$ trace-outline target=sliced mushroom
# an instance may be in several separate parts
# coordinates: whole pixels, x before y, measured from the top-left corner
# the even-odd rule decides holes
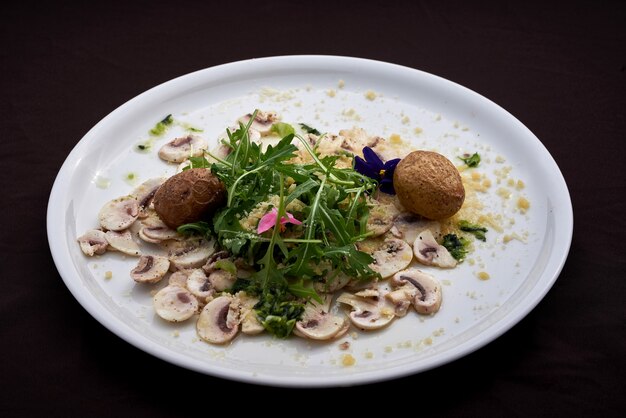
[[[220,292],[231,288],[234,284],[237,278],[236,276],[229,272],[221,269],[217,269],[209,274],[208,279],[215,290]]]
[[[441,228],[439,222],[426,219],[410,212],[402,212],[396,216],[393,222],[394,229],[392,231],[393,235],[409,243],[413,243],[420,233],[428,229],[434,236],[439,236],[441,233]]]
[[[163,184],[167,178],[155,178],[146,181],[137,187],[130,195],[137,200],[139,208],[138,217],[141,218],[146,218],[150,212],[148,210],[156,192],[162,183]]]
[[[340,303],[346,304],[351,306],[352,310],[349,316],[352,323],[361,330],[369,330],[378,329],[387,325],[393,320],[395,315],[393,307],[389,306],[387,300],[381,295],[378,289],[375,296],[359,296],[348,293],[344,293],[336,300]]]
[[[189,291],[201,301],[205,301],[212,296],[216,292],[212,285],[205,273],[203,269],[193,269],[187,278],[186,287]]]
[[[161,280],[168,271],[169,270],[170,262],[165,256],[142,255],[139,259],[137,267],[132,270],[130,274],[133,280],[140,283],[155,283]]]
[[[179,286],[174,286],[170,285],[165,287],[155,294],[153,302],[156,313],[165,320],[172,322],[179,322],[187,320],[197,312],[199,304],[196,298],[187,290]]]
[[[205,306],[201,312],[197,324],[197,334],[204,340],[210,343],[217,344],[223,344],[232,340],[236,335],[239,329],[240,317],[240,307],[236,299],[231,296],[221,296],[214,299]]]
[[[413,246],[413,251],[418,261],[423,264],[428,265],[432,265],[443,268],[452,268],[456,266],[457,262],[443,245],[439,245],[429,230],[423,230],[416,239]]]
[[[115,231],[108,231],[105,233],[105,237],[111,248],[115,250],[119,251],[125,254],[133,256],[138,256],[142,254],[137,244],[132,238],[132,236],[129,230],[126,230],[121,232]]]
[[[301,320],[296,323],[295,328],[298,332],[298,334],[310,339],[319,340],[327,340],[332,338],[345,327],[346,318],[330,312],[330,304],[332,300],[332,295],[325,295],[323,298],[324,303],[320,304],[318,302],[312,301],[307,304]]]
[[[208,258],[206,262],[203,266],[203,270],[207,273],[211,273],[217,269],[216,264],[217,261],[229,258],[230,254],[228,251],[222,250],[214,253]]]
[[[80,247],[83,253],[88,256],[92,256],[96,254],[102,254],[106,251],[108,244],[105,233],[100,230],[89,230],[84,234],[77,239],[80,245]]]
[[[147,242],[158,244],[159,243],[166,240],[175,239],[179,238],[180,236],[176,230],[170,228],[164,223],[160,219],[156,213],[151,213],[148,217],[141,222],[141,227],[138,234],[141,239]]]
[[[248,335],[255,335],[264,331],[264,328],[258,319],[254,307],[259,302],[259,298],[249,295],[244,291],[239,291],[236,295],[240,302],[241,306],[241,332]]]
[[[365,146],[372,148],[385,139],[377,136],[369,136],[365,130],[361,128],[355,127],[351,129],[346,129],[339,131],[339,135],[344,138],[342,148],[343,148],[354,153],[360,153]]]
[[[189,269],[198,268],[205,264],[208,259],[214,251],[214,241],[207,241],[206,239],[190,238],[182,241],[168,241],[167,247],[170,261],[175,269]]]
[[[208,146],[206,141],[198,136],[194,135],[187,135],[187,136],[176,138],[161,147],[158,153],[159,157],[164,160],[169,162],[178,163],[182,162],[190,157],[198,157],[203,155]]]
[[[254,120],[250,126],[250,128],[255,130],[259,132],[263,136],[269,135],[271,132],[271,128],[274,123],[279,121],[278,115],[274,112],[270,112],[258,111]],[[252,114],[246,114],[237,120],[245,125],[251,120]]]
[[[383,241],[377,240],[365,240],[359,243],[359,249],[372,255],[374,261],[369,267],[380,274],[383,279],[390,277],[397,272],[406,268],[410,263],[413,257],[411,247],[404,241],[399,239],[391,238]]]
[[[442,295],[441,286],[437,280],[432,276],[423,272],[416,268],[409,268],[409,269],[399,272],[392,278],[392,285],[396,286],[401,285],[404,290],[408,286],[412,286],[415,290],[412,301],[414,307],[417,312],[421,314],[432,314],[437,312],[440,308],[442,300]]]
[[[412,303],[414,298],[417,291],[413,285],[407,284],[392,291],[387,293],[385,296],[394,306],[394,312],[397,317],[403,317],[407,314],[408,310]]]
[[[373,201],[374,203],[370,209],[369,216],[367,223],[367,231],[373,233],[372,237],[379,236],[384,234],[391,229],[394,224],[394,219],[398,213],[397,208],[392,204],[380,204],[379,202]]]
[[[187,280],[189,275],[192,270],[179,270],[171,274],[168,280],[168,285],[178,286],[184,288],[186,288],[187,284]]]
[[[126,229],[137,219],[139,211],[139,203],[134,197],[128,196],[118,198],[106,203],[101,209],[99,213],[99,221],[102,228],[111,231],[121,231]]]

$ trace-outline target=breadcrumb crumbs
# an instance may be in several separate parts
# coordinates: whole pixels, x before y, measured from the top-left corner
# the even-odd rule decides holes
[[[477,273],[477,277],[481,280],[487,280],[491,277],[490,276],[487,272],[483,271]]]
[[[390,135],[389,140],[391,144],[400,144],[402,143],[402,139],[400,136],[400,135],[393,133],[395,134]]]
[[[353,366],[355,363],[356,365],[356,359],[350,354],[344,354],[342,357],[342,365],[346,367]]]
[[[373,91],[372,90],[368,90],[365,94],[365,98],[371,101],[375,100],[377,98],[377,94]]]
[[[113,276],[113,275],[112,271],[107,271],[104,273],[104,277],[106,280],[110,280]]]
[[[414,129],[414,133],[417,135],[418,135],[422,133],[423,133],[423,129],[419,127],[415,127]]]
[[[336,91],[333,89],[331,89],[326,92],[326,93],[329,97],[334,98],[336,95]]]
[[[517,206],[519,209],[521,213],[526,213],[526,212],[530,207],[530,203],[527,199],[523,197],[519,197],[517,202]]]
[[[338,88],[340,88],[340,89],[344,87],[345,85],[345,81],[342,79],[341,78],[338,82]]]

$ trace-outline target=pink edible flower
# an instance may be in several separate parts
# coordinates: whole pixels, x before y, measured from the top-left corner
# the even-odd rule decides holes
[[[270,229],[275,226],[277,222],[278,212],[277,208],[273,208],[270,212],[266,213],[260,220],[257,231],[260,234]],[[298,225],[302,225],[302,222],[298,220],[290,213],[286,212],[286,216],[287,217],[283,216],[280,221],[281,227],[281,231],[284,230],[284,225],[288,223]]]

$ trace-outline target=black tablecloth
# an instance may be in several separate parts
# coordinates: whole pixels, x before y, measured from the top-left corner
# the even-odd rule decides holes
[[[273,413],[286,396],[297,400],[314,399],[319,414],[330,411],[323,399],[345,399],[347,410],[373,396],[392,413],[489,416],[518,415],[615,416],[625,412],[626,337],[625,321],[626,271],[625,221],[626,9],[623,2],[562,2],[368,1],[318,2],[154,1],[126,2],[13,2],[1,9],[0,92],[1,219],[0,364],[0,416],[104,416],[209,414],[217,393],[229,393],[220,404],[236,404],[243,395],[260,394]],[[120,104],[159,83],[199,69],[248,58],[291,54],[323,54],[357,56],[391,62],[430,72],[469,87],[504,107],[532,130],[552,154],[568,183],[575,214],[575,229],[569,258],[556,284],[538,307],[506,334],[471,355],[431,371],[385,383],[310,393],[235,383],[185,370],[145,354],[105,329],[78,304],[63,283],[53,263],[46,238],[46,206],[53,181],[67,154],[90,128]]]

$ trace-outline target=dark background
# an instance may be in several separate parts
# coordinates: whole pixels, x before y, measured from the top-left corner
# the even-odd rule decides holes
[[[285,409],[284,400],[312,400],[313,411],[330,413],[325,399],[344,400],[339,412],[350,413],[360,404],[381,406],[391,413],[482,416],[619,416],[626,412],[626,315],[625,176],[626,84],[626,8],[623,1],[569,1],[551,2],[379,1],[307,2],[267,1],[152,1],[131,2],[50,2],[14,1],[0,10],[0,158],[3,174],[0,178],[0,257],[0,416],[168,416],[187,413],[211,414],[211,405],[236,404],[251,395],[262,395],[258,408],[275,413],[297,413],[298,409]],[[153,358],[113,335],[86,313],[66,289],[52,262],[47,243],[45,217],[49,191],[66,155],[94,124],[128,99],[160,83],[195,70],[242,59],[289,54],[327,54],[356,56],[392,62],[430,72],[469,87],[509,110],[537,135],[557,161],[569,186],[575,214],[575,229],[569,258],[558,281],[538,307],[509,332],[479,351],[445,366],[414,376],[375,385],[308,392],[244,385],[194,373]]]

